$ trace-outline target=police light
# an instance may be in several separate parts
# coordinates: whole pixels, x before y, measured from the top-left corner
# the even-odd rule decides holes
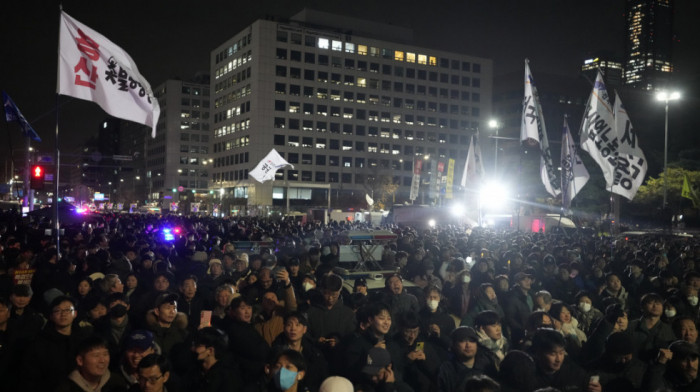
[[[164,228],[163,231],[163,236],[165,241],[172,241],[174,240],[174,236],[170,228]]]
[[[32,167],[31,173],[30,184],[30,189],[37,190],[42,190],[44,187],[44,178],[45,174],[43,166],[36,165]]]

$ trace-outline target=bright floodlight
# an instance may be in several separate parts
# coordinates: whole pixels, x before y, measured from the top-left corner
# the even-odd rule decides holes
[[[480,193],[481,203],[482,207],[487,208],[493,209],[502,207],[506,202],[508,198],[507,189],[502,183],[498,182],[490,182],[483,185]]]
[[[465,209],[463,205],[459,204],[456,204],[452,206],[451,210],[454,216],[463,216],[465,213]]]
[[[493,129],[498,127],[499,125],[498,121],[494,119],[490,119],[488,123],[489,128],[491,128]]]
[[[676,91],[671,92],[671,93],[665,91],[661,91],[656,94],[656,99],[659,101],[670,101],[677,100],[681,98],[681,96],[680,92]]]
[[[430,219],[428,222],[428,225],[432,228],[434,228],[436,224],[436,221],[434,219]]]

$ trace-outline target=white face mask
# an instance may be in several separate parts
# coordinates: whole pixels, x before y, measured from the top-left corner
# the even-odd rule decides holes
[[[462,281],[463,279],[463,283],[469,283],[471,279],[469,275],[464,275]]]
[[[306,283],[303,283],[303,287],[305,291],[308,291],[314,288],[315,287],[312,283],[308,282],[304,282]]]
[[[585,313],[589,312],[591,309],[591,305],[592,304],[588,303],[581,302],[579,305],[579,309]]]
[[[433,310],[433,311],[437,309],[439,305],[439,301],[437,300],[428,300],[427,303],[427,307],[428,305],[429,309]]]
[[[699,300],[698,296],[689,296],[687,298],[689,302],[692,306],[696,306],[698,304],[698,300]]]
[[[677,312],[676,311],[675,309],[668,309],[664,311],[666,317],[671,318],[675,316]]]

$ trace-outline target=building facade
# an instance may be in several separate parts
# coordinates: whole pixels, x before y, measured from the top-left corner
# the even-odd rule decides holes
[[[157,87],[154,92],[160,103],[161,112],[157,128],[156,138],[146,137],[144,150],[145,182],[148,200],[161,202],[164,209],[172,210],[171,205],[183,201],[190,202],[209,193],[209,173],[212,161],[210,153],[211,134],[209,119],[209,74],[199,74],[191,81],[169,80]]]
[[[456,160],[455,178],[460,178],[471,136],[486,125],[491,109],[493,69],[492,60],[409,45],[410,30],[306,10],[287,21],[258,20],[211,52],[212,129],[213,139],[210,189],[219,194],[226,213],[247,208],[249,214],[290,199],[325,205],[329,197],[333,206],[344,198],[363,200],[382,184],[390,183],[399,185],[392,202],[408,201],[414,160],[427,158],[432,172],[451,158]],[[273,147],[293,165],[277,172],[275,180],[262,184],[248,177],[248,173]]]
[[[624,80],[626,85],[645,90],[663,89],[669,81],[673,70],[672,58],[673,36],[673,0],[627,0],[625,16],[626,20],[626,35]]]

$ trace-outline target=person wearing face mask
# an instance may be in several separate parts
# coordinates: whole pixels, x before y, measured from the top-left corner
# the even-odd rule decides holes
[[[419,314],[421,321],[421,328],[428,337],[428,341],[444,350],[448,350],[451,342],[449,336],[456,326],[453,318],[449,314],[445,312],[441,305],[442,297],[439,287],[427,287],[424,291],[426,299],[425,305],[421,310]]]
[[[307,370],[306,375],[300,384],[312,390],[318,390],[321,383],[328,375],[328,366],[327,361],[322,352],[315,346],[313,341],[306,334],[308,326],[308,321],[303,313],[297,312],[288,313],[284,318],[284,331],[275,340],[272,345],[272,353],[280,352],[286,349],[291,349],[301,353],[306,361],[307,365]]]
[[[597,325],[598,321],[599,320],[604,317],[603,313],[596,308],[594,308],[590,293],[586,291],[580,291],[575,298],[575,304],[572,308],[579,322],[579,328],[588,335],[592,332],[593,326]]]
[[[476,315],[484,311],[492,311],[496,312],[501,320],[505,317],[504,313],[499,301],[493,285],[489,283],[482,283],[479,287],[473,302],[471,308],[465,317],[461,319],[460,326],[473,326]]]
[[[132,324],[128,313],[130,306],[128,297],[122,293],[114,293],[107,298],[108,309],[107,317],[103,317],[97,320],[94,327],[95,333],[101,336],[107,342],[110,355],[111,363],[118,363],[118,356],[124,341],[129,335],[132,329]]]
[[[670,325],[672,325],[675,319],[686,315],[679,312],[679,309],[683,309],[683,305],[681,299],[674,295],[669,297],[664,301],[663,306],[663,314],[661,318],[662,321]]]
[[[700,312],[700,304],[698,298],[698,289],[690,285],[684,284],[683,283],[680,293],[677,294],[680,299],[677,309],[679,315],[687,316],[697,318]]]

